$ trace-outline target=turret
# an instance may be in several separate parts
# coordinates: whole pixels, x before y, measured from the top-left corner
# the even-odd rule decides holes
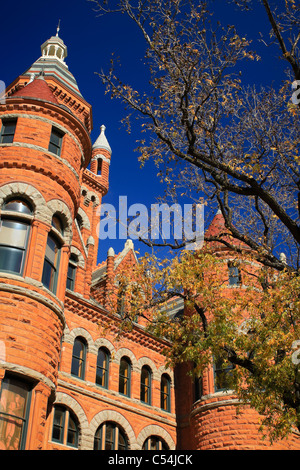
[[[17,385],[26,393],[32,392],[31,408],[37,414],[32,418],[37,424],[29,439],[27,448],[42,448],[41,437],[47,411],[48,399],[53,400],[57,384],[61,340],[65,325],[64,304],[69,262],[71,253],[78,255],[78,266],[84,267],[87,255],[82,247],[72,247],[76,219],[81,201],[81,185],[82,175],[91,158],[91,142],[89,134],[92,126],[91,107],[83,98],[74,79],[65,62],[67,48],[57,34],[42,45],[42,56],[22,75],[17,78],[7,89],[5,103],[0,103],[0,213],[1,219],[0,242],[0,303],[1,321],[0,338],[1,350],[0,383],[2,378],[9,384],[11,379],[17,380]],[[18,372],[18,379],[13,374]]]

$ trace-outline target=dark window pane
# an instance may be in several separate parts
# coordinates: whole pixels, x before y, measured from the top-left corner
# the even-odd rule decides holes
[[[2,124],[2,126],[0,138],[0,143],[12,143],[14,138],[15,131],[16,125],[17,120],[4,120]]]
[[[70,414],[69,419],[69,421],[67,437],[67,444],[72,446],[75,447],[77,446],[77,438],[78,436],[77,425],[75,421]]]
[[[170,382],[168,378],[168,377],[163,375],[161,379],[161,407],[163,410],[170,411]]]
[[[104,350],[100,349],[98,352],[97,360],[96,379],[96,384],[97,384],[103,387],[107,387],[108,385],[108,355]]]
[[[25,251],[17,249],[10,247],[6,247],[0,246],[0,270],[5,271],[10,271],[16,273],[21,273],[22,264],[24,252]]]
[[[46,287],[54,293],[55,293],[56,289],[56,283],[58,271],[57,270],[58,266],[59,254],[60,250],[59,246],[53,237],[52,238],[50,234],[48,237],[45,256],[43,271],[42,278],[42,282],[44,285]]]
[[[52,221],[52,226],[55,228],[63,235],[63,226],[61,221],[58,216],[53,216]]]
[[[81,340],[77,339],[76,339],[74,343],[72,361],[71,370],[71,374],[78,377],[82,378],[84,377],[84,373],[85,351],[85,345]]]
[[[54,128],[52,128],[48,150],[58,155],[60,154],[61,147],[63,135],[63,133],[58,130]]]
[[[58,441],[62,443],[63,442],[63,438],[64,418],[64,410],[58,407],[56,408],[55,408],[53,424],[52,439]]]
[[[119,377],[119,392],[125,395],[129,396],[130,390],[129,386],[130,374],[130,366],[126,359],[122,359],[120,364]]]
[[[52,265],[49,263],[47,259],[45,259],[44,264],[42,277],[42,281],[43,285],[52,291],[53,289],[55,278],[55,274],[56,272]]]
[[[141,386],[140,397],[141,401],[146,402],[144,403],[150,404],[150,390],[151,374],[148,368],[143,366],[141,374]]]
[[[228,265],[229,275],[229,285],[234,286],[238,286],[240,283],[240,274],[239,269],[238,267],[231,264]]]
[[[66,287],[71,290],[74,290],[75,279],[76,271],[76,266],[69,264],[68,268],[67,279],[67,283]]]
[[[8,202],[4,205],[4,209],[6,210],[13,211],[21,213],[31,214],[32,212],[32,210],[30,206],[22,200],[15,199]]]

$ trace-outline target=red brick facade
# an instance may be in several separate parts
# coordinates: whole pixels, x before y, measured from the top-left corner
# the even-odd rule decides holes
[[[166,370],[162,350],[166,345],[145,332],[141,324],[120,338],[116,337],[120,315],[108,311],[110,286],[114,283],[117,267],[125,261],[136,262],[133,245],[127,241],[122,252],[117,255],[110,249],[106,260],[97,266],[98,241],[97,228],[102,197],[107,193],[111,152],[102,126],[98,140],[92,145],[90,137],[92,126],[91,106],[85,101],[64,61],[67,49],[57,35],[42,45],[42,57],[8,87],[5,103],[0,104],[0,213],[1,219],[0,242],[0,448],[33,450],[115,448],[137,450],[144,448],[189,449],[267,448],[257,433],[256,418],[251,410],[243,410],[237,415],[235,402],[223,393],[214,393],[212,371],[207,372],[202,397],[195,397],[193,384],[188,381],[185,369]],[[287,443],[281,443],[279,448],[300,448],[296,435]]]

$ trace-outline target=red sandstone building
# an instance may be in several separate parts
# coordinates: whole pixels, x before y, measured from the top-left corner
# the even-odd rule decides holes
[[[128,239],[122,252],[116,255],[111,248],[104,263],[97,265],[99,208],[108,189],[109,170],[111,151],[102,126],[96,143],[91,143],[92,117],[91,106],[86,102],[65,62],[68,50],[57,34],[43,44],[41,57],[8,87],[5,102],[0,103],[0,384],[0,448],[33,450],[78,449],[84,450],[119,449],[139,450],[171,449],[267,449],[269,444],[259,438],[256,413],[245,408],[237,416],[235,399],[226,391],[218,389],[214,369],[209,370],[204,378],[201,392],[186,376],[186,370],[167,370],[162,352],[166,344],[147,333],[141,324],[117,340],[115,333],[121,316],[108,310],[109,286],[123,262],[137,262],[132,242]],[[288,441],[277,444],[274,448],[289,449],[300,448],[298,436],[294,433]],[[111,324],[110,330],[104,333],[101,325]]]

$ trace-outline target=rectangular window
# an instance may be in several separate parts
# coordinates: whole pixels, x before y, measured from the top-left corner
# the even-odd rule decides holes
[[[15,378],[5,378],[2,383],[0,398],[0,448],[3,450],[20,450],[25,449],[26,432],[27,428],[30,403],[30,387],[27,383]]]
[[[28,224],[8,219],[0,220],[0,270],[4,271],[8,271],[21,274],[23,269],[29,230],[29,226]]]
[[[74,255],[71,255],[69,262],[67,274],[67,279],[66,288],[70,290],[74,291],[75,285],[75,281],[77,265],[77,262]]]
[[[55,295],[56,291],[57,283],[58,271],[60,252],[60,248],[58,244],[53,237],[49,234],[48,238],[45,257],[42,277],[42,281],[43,285],[53,292]]]
[[[221,391],[225,391],[229,389],[230,389],[230,384],[232,377],[234,366],[233,364],[224,362],[225,361],[219,360],[214,364],[214,384],[215,392]]]
[[[239,286],[241,283],[241,278],[239,268],[233,263],[228,263],[229,277],[229,285],[234,286]]]
[[[54,127],[52,127],[52,130],[50,138],[49,146],[48,150],[55,154],[59,156],[61,152],[62,142],[64,134],[59,130]]]
[[[4,119],[2,122],[2,127],[0,137],[0,143],[12,143],[14,138],[15,131],[17,119]]]
[[[102,171],[102,159],[99,158],[97,161],[97,175],[101,175]]]

